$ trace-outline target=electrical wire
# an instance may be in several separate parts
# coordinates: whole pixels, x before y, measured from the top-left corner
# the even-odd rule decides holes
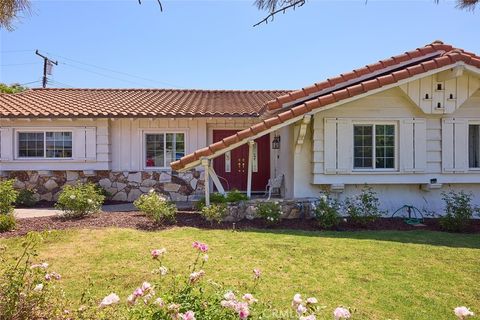
[[[23,50],[1,50],[0,52],[3,53],[10,53],[25,52],[33,52],[36,50],[32,49],[25,49]]]
[[[58,58],[70,61],[76,63],[91,67],[97,68],[102,70],[127,76],[151,82],[158,83],[163,85],[167,85],[172,87],[179,88],[179,86],[167,82],[156,80],[151,79],[134,75],[132,74],[107,68],[93,64],[84,62],[74,59],[73,59],[53,53],[47,52],[47,54],[58,57]]]
[[[42,81],[40,80],[35,80],[37,81],[33,81],[19,84],[21,85],[21,86],[35,83],[40,82]]]
[[[68,84],[52,79],[48,79],[47,82],[47,84],[51,84],[50,83],[55,85],[59,85],[65,87],[74,88],[74,86]]]
[[[20,63],[10,64],[6,64],[0,65],[0,67],[18,66],[27,65],[41,64],[39,63],[41,62],[30,62],[28,63]]]

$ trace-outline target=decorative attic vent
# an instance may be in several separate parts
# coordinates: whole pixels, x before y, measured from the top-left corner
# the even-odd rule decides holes
[[[427,92],[425,95],[425,99],[429,99],[429,94]]]
[[[437,104],[437,108],[440,109],[442,108],[441,103],[442,102],[438,102]]]
[[[443,90],[443,86],[442,83],[437,83],[437,91],[442,91]]]

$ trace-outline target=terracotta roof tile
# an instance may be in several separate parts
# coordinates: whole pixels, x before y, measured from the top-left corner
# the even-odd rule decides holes
[[[32,89],[16,94],[0,94],[0,117],[77,117],[81,116],[90,117],[188,117],[201,116],[212,117],[216,116],[221,117],[249,116],[258,117],[263,111],[266,102],[280,96],[285,95],[290,92],[285,90],[269,91],[242,91],[202,90],[138,89]]]
[[[260,125],[254,125],[250,129],[244,130],[245,134],[241,136],[239,134],[224,139],[224,141],[235,138],[250,137],[259,133],[260,128],[264,126],[265,130],[293,118],[298,117],[313,110],[381,87],[395,83],[426,72],[432,70],[453,64],[458,61],[462,61],[466,63],[480,68],[480,57],[472,53],[468,53],[461,49],[457,49],[440,41],[436,41],[426,46],[379,62],[327,80],[274,99],[265,104],[270,111],[276,110],[274,115],[267,119]],[[175,171],[181,169],[193,161],[182,161],[183,159],[170,164]],[[282,104],[288,104],[286,108],[282,110]]]

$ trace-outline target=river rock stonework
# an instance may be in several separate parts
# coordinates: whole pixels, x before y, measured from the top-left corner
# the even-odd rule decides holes
[[[52,171],[47,173],[35,171],[11,171],[6,178],[15,179],[15,189],[29,189],[34,191],[37,200],[56,201],[64,185],[74,185],[78,183],[82,183],[91,182],[96,183],[108,192],[110,200],[132,202],[137,199],[140,195],[147,193],[152,189],[158,192],[166,195],[173,201],[197,201],[204,195],[204,176],[203,172],[194,170],[183,173],[167,172],[138,171],[132,172],[96,171],[86,175],[84,171]]]
[[[281,219],[294,219],[301,218],[310,219],[314,217],[314,213],[313,210],[316,199],[305,198],[303,199],[274,199],[268,201],[270,201],[279,203],[282,212]],[[223,221],[232,222],[237,222],[244,219],[252,220],[258,217],[256,213],[258,203],[265,202],[269,200],[262,199],[252,199],[254,200],[242,201],[237,203],[229,204],[227,207],[227,214]]]

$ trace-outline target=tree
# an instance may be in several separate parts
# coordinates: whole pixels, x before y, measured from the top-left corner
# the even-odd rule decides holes
[[[29,88],[19,85],[21,84],[15,83],[8,85],[4,83],[0,83],[0,93],[5,93],[9,94],[21,92],[28,89]]]
[[[30,0],[0,0],[0,27],[10,31],[14,29],[13,23],[23,14],[28,14],[30,11]],[[253,26],[255,26],[273,19],[275,15],[281,12],[284,12],[289,9],[294,9],[303,6],[306,2],[306,0],[254,0],[254,3],[259,10],[263,10],[269,13],[266,18],[265,18],[258,23]],[[457,0],[457,8],[472,10],[480,3],[480,0]],[[161,11],[163,11],[161,0],[157,0]],[[439,0],[433,0],[438,4]],[[141,0],[137,0],[141,5]]]

